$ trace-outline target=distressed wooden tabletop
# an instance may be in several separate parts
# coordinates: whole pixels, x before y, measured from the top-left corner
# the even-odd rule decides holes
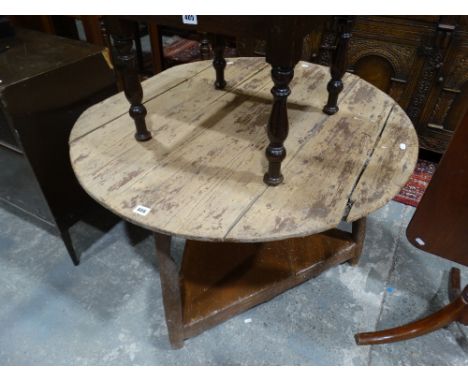
[[[272,104],[270,68],[262,58],[238,58],[228,60],[225,74],[228,85],[223,91],[213,88],[214,74],[211,62],[205,61],[176,66],[143,82],[144,103],[148,111],[147,124],[154,138],[146,142],[137,142],[133,137],[135,126],[128,114],[129,105],[122,92],[86,110],[74,126],[70,138],[70,152],[73,168],[81,185],[98,202],[124,219],[154,231],[207,241],[266,241],[305,236],[335,227],[343,220],[352,221],[367,215],[387,203],[403,186],[413,171],[418,155],[418,141],[413,125],[402,109],[387,95],[355,75],[345,74],[344,89],[339,98],[340,112],[330,117],[321,112],[327,98],[326,86],[329,79],[329,68],[304,62],[297,63],[288,101],[290,132],[285,144],[287,155],[282,166],[284,181],[279,187],[269,187],[262,182],[267,166],[265,150],[268,143],[265,129]],[[147,208],[142,214],[135,210],[139,205]]]

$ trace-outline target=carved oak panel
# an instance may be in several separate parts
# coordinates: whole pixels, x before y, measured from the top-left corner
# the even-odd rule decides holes
[[[392,96],[405,110],[417,128],[422,148],[443,154],[454,131],[467,111],[468,97],[468,18],[464,16],[403,16],[391,17],[369,16],[358,16],[356,22],[348,52],[348,71],[353,72]],[[305,39],[304,58],[323,65],[329,65],[332,52],[336,43],[336,24],[331,20],[325,25],[318,39],[317,34]]]

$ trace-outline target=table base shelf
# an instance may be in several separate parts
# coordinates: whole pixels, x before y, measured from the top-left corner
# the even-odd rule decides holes
[[[298,238],[262,243],[203,242],[187,240],[179,272],[174,266],[175,262],[169,267],[164,267],[168,260],[160,262],[163,254],[159,253],[163,296],[168,294],[168,286],[164,279],[177,280],[178,285],[170,287],[170,296],[164,299],[165,310],[171,344],[175,348],[183,347],[183,340],[194,336],[284,292],[289,289],[304,282],[330,268],[341,263],[349,261],[353,264],[357,263],[361,251],[364,238],[365,220],[361,220],[353,224],[353,234],[335,229],[303,238]],[[170,242],[170,237],[157,234],[156,241],[160,246],[162,241]]]

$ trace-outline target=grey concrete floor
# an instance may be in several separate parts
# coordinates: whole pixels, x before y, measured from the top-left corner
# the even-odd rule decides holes
[[[156,264],[152,237],[144,230],[121,221],[103,230],[81,221],[72,228],[72,235],[78,248],[83,251],[80,267],[73,267],[61,240],[0,207],[0,365],[333,365],[468,365],[468,329],[456,324],[416,339],[393,344],[359,347],[354,342],[353,333],[386,328],[417,319],[442,307],[447,301],[447,282],[449,268],[455,264],[420,251],[409,244],[405,236],[405,229],[415,209],[394,201],[369,216],[364,252],[358,268],[343,264],[186,342],[182,350],[170,350],[164,317],[158,269]],[[93,219],[112,222],[108,215],[100,213]],[[468,269],[460,266],[464,280],[468,282]],[[179,254],[184,243],[180,240],[176,245]]]

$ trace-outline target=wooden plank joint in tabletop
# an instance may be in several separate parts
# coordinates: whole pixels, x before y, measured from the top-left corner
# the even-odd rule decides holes
[[[377,146],[381,138],[390,117],[395,106],[392,106],[385,119],[384,119],[382,124],[378,127],[379,131],[376,139],[373,146],[369,150],[367,157],[359,173],[349,194],[347,203],[344,211],[342,220],[346,221],[354,203],[353,199],[353,195],[355,190],[360,182],[363,175],[368,166],[370,161]]]
[[[412,173],[417,161],[419,149],[418,138],[409,118],[399,105],[395,104],[369,160],[349,198],[350,209],[343,219],[349,222],[354,221],[381,207],[400,191]]]

